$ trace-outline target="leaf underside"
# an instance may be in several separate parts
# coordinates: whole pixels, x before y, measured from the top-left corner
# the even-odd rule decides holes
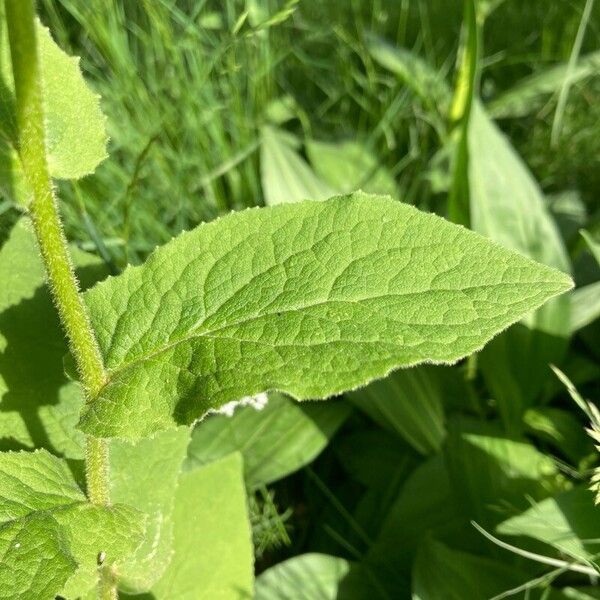
[[[390,370],[423,362],[451,363],[481,348],[489,339],[549,298],[572,287],[568,276],[501,247],[472,232],[388,198],[358,193],[319,203],[308,202],[235,213],[187,232],[153,253],[143,266],[130,268],[87,292],[85,297],[109,374],[109,382],[85,410],[79,426],[86,432],[101,437],[142,437],[155,431],[194,421],[211,409],[244,396],[270,390],[284,391],[299,400],[329,397],[386,375]]]

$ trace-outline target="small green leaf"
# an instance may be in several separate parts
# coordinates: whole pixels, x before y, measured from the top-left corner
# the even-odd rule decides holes
[[[249,488],[254,488],[274,482],[292,473],[314,460],[350,414],[352,408],[343,402],[330,403],[326,406],[316,403],[307,403],[302,406],[279,394],[270,394],[267,404],[260,412],[251,407],[239,407],[232,416],[220,415],[209,416],[198,424],[194,430],[188,451],[187,469],[197,468],[236,451],[242,452],[244,459],[245,481]]]
[[[105,556],[105,564],[112,566],[132,552],[141,541],[144,523],[143,515],[130,507],[119,505],[104,507],[89,504],[73,478],[66,462],[43,450],[32,452],[0,452],[0,548],[4,548],[6,555],[2,562],[9,565],[18,561],[17,575],[0,568],[0,590],[8,589],[17,598],[52,598],[59,593],[68,597],[77,597],[96,586],[98,574],[98,555],[102,552]]]
[[[351,564],[345,559],[323,554],[312,553],[293,557],[268,569],[257,578],[254,600],[283,600],[287,598],[302,598],[302,600],[334,600],[341,597],[348,599],[347,595],[339,596],[339,589],[342,582],[350,573]]]
[[[334,189],[338,193],[347,193],[360,189],[370,193],[397,196],[398,188],[394,179],[387,169],[379,163],[376,156],[369,151],[367,147],[356,141],[349,140],[334,143],[312,140],[307,140],[306,145],[306,151],[312,166],[318,176]]]
[[[160,577],[169,563],[172,551],[173,526],[172,515],[179,473],[185,457],[190,434],[189,427],[181,427],[172,431],[162,432],[151,438],[143,439],[134,444],[112,439],[110,446],[110,497],[112,502],[125,504],[135,508],[147,515],[143,540],[133,554],[119,564],[119,588],[131,592],[147,591]]]
[[[552,498],[548,498],[532,506],[528,510],[501,523],[496,529],[499,534],[530,537],[550,545],[562,553],[578,561],[585,563],[594,559],[600,551],[600,521],[598,517],[598,509],[594,502],[594,495],[589,489],[577,488],[565,492]]]
[[[467,518],[475,520],[484,527],[488,527],[500,521],[507,510],[513,513],[523,510],[531,499],[540,500],[564,489],[567,484],[565,478],[560,475],[554,460],[541,452],[532,444],[524,439],[514,439],[507,436],[497,422],[481,422],[466,418],[458,418],[450,423],[448,440],[445,450],[445,457],[455,498]]]
[[[353,389],[398,368],[426,361],[451,363],[475,351],[503,329],[549,298],[572,287],[569,277],[505,249],[469,231],[395,201],[358,193],[321,202],[290,204],[235,213],[186,233],[155,252],[143,266],[128,268],[121,276],[103,282],[85,294],[91,317],[109,373],[109,382],[86,407],[81,423],[82,430],[100,437],[143,437],[155,431],[194,421],[212,408],[264,391],[279,390],[299,399],[322,398]]]
[[[251,598],[253,585],[253,563],[251,537],[246,506],[246,494],[243,483],[243,466],[239,453],[228,457],[197,470],[181,474],[176,494],[174,514],[174,553],[170,563],[159,582],[151,590],[154,600],[212,600],[216,598]]]
[[[315,174],[306,162],[297,152],[297,143],[294,137],[282,130],[271,126],[265,126],[262,131],[262,137],[260,150],[261,182],[266,205],[272,206],[277,204],[295,202],[308,199],[323,200],[333,195],[335,191]]]
[[[41,71],[46,127],[46,142],[49,173],[52,177],[62,179],[77,179],[93,172],[98,164],[107,157],[106,150],[107,138],[105,130],[105,118],[100,109],[99,96],[91,91],[84,80],[79,67],[79,59],[68,56],[52,40],[49,30],[37,22],[37,37]],[[3,91],[0,107],[0,182],[0,189],[15,202],[28,202],[29,193],[16,151],[17,134],[15,129],[14,100],[14,84],[4,15],[2,9],[0,39],[0,81]]]

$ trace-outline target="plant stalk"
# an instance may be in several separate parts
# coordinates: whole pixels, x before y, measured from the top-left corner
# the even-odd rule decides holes
[[[19,134],[19,153],[25,175],[31,189],[32,197],[29,208],[52,296],[68,339],[87,398],[95,397],[106,382],[106,374],[103,362],[79,288],[72,264],[49,174],[46,153],[42,89],[35,28],[35,14],[32,0],[5,0],[6,14],[15,87],[17,125]],[[88,438],[86,442],[86,466],[87,492],[90,503],[109,504],[108,467],[108,447],[105,440]],[[116,598],[116,590],[112,583],[101,582],[98,589],[100,597],[104,600]]]

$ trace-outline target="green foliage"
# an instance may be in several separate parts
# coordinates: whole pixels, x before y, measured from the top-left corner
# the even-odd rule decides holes
[[[527,536],[551,545],[564,555],[581,563],[594,561],[600,549],[600,529],[597,517],[597,510],[593,502],[593,495],[588,489],[576,488],[554,497],[543,500],[522,513],[503,522],[496,528],[498,533],[514,536]]]
[[[297,141],[288,134],[272,126],[265,126],[262,131],[261,152],[261,181],[266,204],[270,206],[288,202],[294,202],[302,200],[323,200],[333,195],[336,191],[315,174],[297,152]]]
[[[147,591],[161,576],[171,561],[173,538],[173,510],[178,484],[178,476],[185,458],[189,439],[189,428],[182,427],[175,430],[158,434],[154,437],[141,440],[135,444],[114,440],[110,443],[110,496],[113,502],[119,502],[135,508],[145,514],[146,518],[143,541],[129,557],[119,565],[119,583],[121,589],[132,592]]]
[[[444,441],[446,433],[445,429],[441,383],[434,368],[425,366],[408,370],[398,371],[387,377],[349,395],[351,402],[365,412],[384,429],[389,429],[396,433],[422,454],[429,454],[439,451]]]
[[[306,554],[291,559],[277,565],[266,571],[257,579],[254,599],[259,600],[273,600],[294,597],[300,593],[303,600],[334,600],[340,597],[339,592],[340,584],[350,570],[350,564],[344,559],[326,555],[312,554]]]
[[[62,46],[83,54],[82,67],[56,46],[46,28],[28,18],[37,39],[42,100],[33,119],[23,81],[35,71],[34,43],[14,44],[26,28],[13,26],[10,53],[2,3],[0,50],[0,451],[0,598],[140,598],[344,598],[445,599],[514,597],[587,600],[597,596],[598,526],[592,494],[580,486],[590,478],[597,494],[600,414],[585,397],[596,397],[598,376],[598,220],[594,146],[597,135],[597,2],[579,6],[533,0],[518,8],[501,0],[406,2],[235,0],[209,2],[146,3],[42,1],[43,19]],[[88,176],[106,155],[105,123],[93,88],[102,92],[113,159],[79,183],[58,183],[77,273],[85,289],[111,272],[115,275],[84,293],[94,332],[81,309],[79,323],[102,350],[101,391],[85,394],[68,357],[66,338],[52,303],[63,304],[43,226],[56,208],[27,206],[31,155],[57,180]],[[83,308],[61,239],[73,306]],[[6,0],[13,17],[27,14],[29,0]],[[583,412],[578,412],[548,367],[559,364],[559,377]],[[270,392],[262,411],[247,405],[260,392]],[[475,233],[444,221],[430,212],[470,225]],[[264,204],[275,206],[222,216],[231,210]],[[294,402],[335,396],[332,402]],[[53,297],[43,282],[48,269]]]
[[[427,538],[422,544],[415,562],[413,574],[413,600],[461,600],[468,598],[475,600],[486,600],[518,585],[523,580],[515,569],[486,558],[450,549],[441,543]]]
[[[8,239],[0,251],[0,278],[3,284],[0,290],[0,386],[0,443],[3,449],[14,449],[42,447],[67,458],[82,459],[83,435],[75,429],[82,400],[78,385],[63,374],[63,358],[68,349],[49,293],[44,286],[43,268],[32,230],[24,218],[14,226]],[[96,257],[73,248],[73,258],[83,283],[90,284],[106,274]]]

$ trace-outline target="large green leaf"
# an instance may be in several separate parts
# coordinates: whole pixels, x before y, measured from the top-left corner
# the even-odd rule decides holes
[[[306,162],[298,153],[296,140],[291,135],[280,129],[270,126],[265,126],[262,131],[260,155],[262,186],[265,202],[269,206],[309,199],[316,200],[323,200],[333,195],[336,190],[332,188],[315,174]]]
[[[77,597],[96,587],[98,572],[98,557],[102,552],[106,566],[112,567],[134,550],[141,540],[144,524],[143,514],[122,504],[106,507],[90,505],[76,483],[66,463],[43,450],[32,452],[0,452],[0,546],[3,558],[0,573],[0,589],[9,593],[5,598],[52,598],[59,593],[67,597]]]
[[[325,405],[318,403],[309,403],[301,405],[279,394],[271,394],[267,404],[260,412],[251,407],[239,407],[232,416],[220,415],[211,415],[199,423],[194,430],[188,453],[186,468],[191,469],[211,462],[235,451],[242,452],[244,459],[245,483],[251,488],[271,483],[286,476],[311,462],[325,447],[330,439],[351,413],[350,405],[342,402],[329,403]]]
[[[159,579],[169,563],[172,551],[173,526],[172,515],[179,474],[185,457],[190,435],[189,427],[181,427],[172,431],[162,432],[151,438],[143,439],[135,443],[116,440],[112,440],[110,446],[110,497],[112,502],[126,504],[139,510],[147,515],[143,540],[134,553],[119,564],[119,588],[132,592],[147,591]]]
[[[272,389],[286,392],[298,399],[319,398],[335,395],[385,375],[392,369],[425,361],[452,362],[478,349],[494,335],[532,309],[571,286],[569,277],[500,247],[471,232],[392,200],[358,193],[324,202],[309,202],[234,213],[182,235],[153,253],[143,266],[128,268],[123,274],[100,284],[84,295],[109,373],[109,382],[87,406],[80,424],[85,431],[103,437],[142,437],[160,429],[191,422],[223,403]]]
[[[29,222],[24,218],[13,227],[9,238],[0,250],[0,376],[0,449],[11,449],[43,447],[69,458],[82,458],[83,435],[75,428],[82,401],[78,384],[68,381],[63,372],[63,360],[67,347],[49,292],[45,285],[45,278],[39,252]],[[72,255],[84,284],[97,279],[105,274],[97,258],[72,248]]]
[[[564,555],[581,562],[587,562],[595,558],[600,550],[600,521],[598,517],[598,509],[594,502],[594,493],[588,489],[576,488],[535,504],[526,511],[503,522],[496,528],[497,532],[504,535],[531,537],[552,546]]]
[[[353,403],[370,416],[381,426],[398,434],[422,454],[429,454],[439,450],[445,438],[444,412],[442,402],[442,391],[434,368],[424,366],[408,370],[398,371],[383,380],[377,381],[363,389],[351,393],[349,397]]]
[[[152,589],[150,597],[156,600],[220,600],[251,598],[253,585],[253,562],[251,537],[246,508],[246,494],[243,483],[243,466],[240,454],[235,454],[196,470],[181,474],[176,494],[174,514],[174,553],[169,565],[159,581]]]
[[[100,110],[99,97],[89,89],[82,76],[79,66],[79,59],[67,56],[52,40],[49,30],[37,23],[38,50],[40,61],[42,92],[44,103],[47,155],[49,172],[52,177],[63,179],[76,179],[93,172],[96,167],[106,156],[105,118]],[[29,194],[16,149],[17,145],[16,119],[14,109],[14,85],[6,27],[2,8],[0,16],[0,163],[0,190],[13,201],[27,202]]]

